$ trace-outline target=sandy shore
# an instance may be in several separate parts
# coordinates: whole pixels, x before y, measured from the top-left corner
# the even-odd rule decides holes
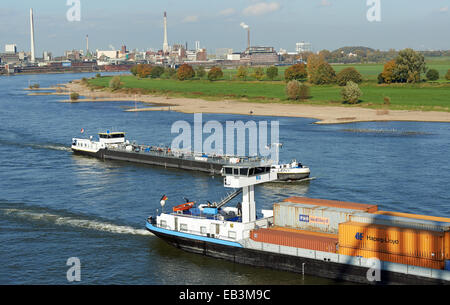
[[[135,101],[152,104],[157,106],[125,110],[130,112],[141,111],[176,111],[186,113],[211,113],[238,114],[263,116],[299,117],[317,119],[317,124],[328,124],[345,123],[369,121],[415,121],[438,122],[450,122],[450,112],[426,111],[388,110],[376,110],[359,107],[320,106],[296,104],[262,103],[253,103],[229,100],[217,101],[208,101],[200,99],[186,98],[170,98],[162,96],[140,95],[131,95],[120,93],[113,93],[100,90],[92,91],[84,86],[78,80],[64,85],[65,89],[65,94],[69,95],[72,92],[77,92],[84,98],[77,102]],[[65,100],[61,102],[72,102],[69,100]]]

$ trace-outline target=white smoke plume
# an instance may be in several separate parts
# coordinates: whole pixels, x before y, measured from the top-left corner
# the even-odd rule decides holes
[[[243,29],[247,29],[250,27],[248,25],[243,22],[241,22],[240,25]]]

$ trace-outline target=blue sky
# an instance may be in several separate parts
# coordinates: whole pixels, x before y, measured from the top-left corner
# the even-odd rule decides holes
[[[65,16],[69,8],[64,0],[17,0],[4,3],[0,15],[0,46],[3,52],[5,43],[16,43],[19,50],[29,51],[29,7],[35,10],[36,44],[38,55],[46,50],[53,51],[54,55],[62,55],[64,50],[85,48],[85,36],[89,33],[91,49],[109,49],[110,44],[118,49],[124,44],[131,48],[142,50],[150,48],[163,48],[162,16],[164,11],[168,12],[169,26],[169,43],[187,43],[192,47],[197,40],[212,53],[217,48],[229,47],[239,52],[246,47],[246,32],[239,26],[242,21],[251,27],[252,45],[267,45],[294,51],[296,41],[311,41],[315,50],[327,49],[331,50],[344,46],[362,45],[377,49],[402,48],[411,47],[415,49],[450,49],[450,0],[381,0],[381,22],[369,22],[366,17],[368,8],[366,0],[211,0],[129,0],[125,1],[107,0],[81,0],[81,22],[69,22]]]

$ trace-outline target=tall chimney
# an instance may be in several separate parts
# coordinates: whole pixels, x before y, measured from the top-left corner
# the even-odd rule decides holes
[[[30,8],[30,18],[31,36],[31,62],[35,62],[35,46],[34,29],[34,25],[33,10],[34,9]]]
[[[86,36],[86,56],[88,56],[89,52],[89,38],[87,34]]]
[[[167,14],[168,13],[164,12],[164,35],[163,52],[165,53],[169,51],[168,39],[167,38]]]
[[[250,45],[251,47],[250,42],[250,29],[248,26],[248,50],[250,50]]]

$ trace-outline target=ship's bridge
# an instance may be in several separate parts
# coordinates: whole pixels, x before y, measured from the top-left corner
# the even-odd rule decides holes
[[[242,188],[242,222],[245,223],[254,222],[256,219],[256,209],[254,193],[254,185],[277,180],[277,173],[271,171],[271,166],[269,165],[248,166],[244,164],[239,165],[230,165],[222,167],[222,174],[224,177],[224,186],[230,188]]]
[[[125,143],[125,133],[123,132],[108,132],[108,131],[105,133],[100,133],[98,134],[100,143],[109,144],[118,144]]]

